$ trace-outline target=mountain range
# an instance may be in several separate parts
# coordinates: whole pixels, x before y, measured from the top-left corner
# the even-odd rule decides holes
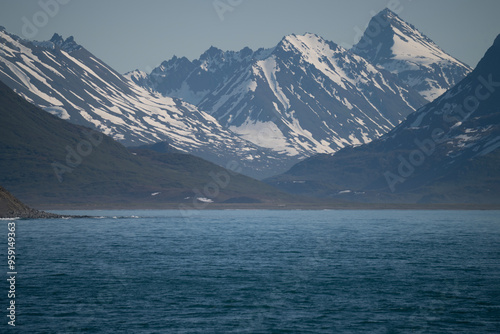
[[[185,58],[172,58],[153,70],[149,76],[139,72],[127,73],[128,77],[139,85],[167,96],[175,96],[194,104],[214,117],[225,127],[257,145],[299,158],[317,153],[332,153],[344,147],[366,143],[390,130],[412,112],[425,103],[423,98],[389,73],[379,70],[363,58],[314,34],[285,36],[273,49],[260,49],[255,52],[247,48],[237,52],[229,51],[225,52],[214,47],[210,48],[198,59],[191,62]]]
[[[151,93],[127,80],[122,76],[78,44],[70,37],[65,40],[56,33],[50,41],[42,42],[25,41],[0,29],[0,80],[28,101],[55,115],[74,124],[88,126],[109,136],[128,146],[136,146],[164,141],[180,151],[190,153],[225,166],[235,161],[241,162],[242,170],[250,175],[266,175],[266,170],[282,170],[287,167],[279,155],[268,149],[263,149],[241,138],[229,130],[222,127],[213,117],[182,100]]]
[[[292,193],[365,202],[470,203],[500,203],[500,74],[500,34],[473,71],[456,85],[429,104],[408,116],[406,120],[384,136],[366,145],[344,149],[333,155],[318,155],[300,162],[286,173],[268,180],[270,184]]]
[[[500,93],[500,42],[498,37],[474,70],[447,54],[414,27],[387,9],[373,17],[362,39],[349,51],[312,33],[287,35],[272,49],[225,51],[212,47],[195,60],[174,57],[148,73],[133,71],[122,76],[89,52],[71,37],[65,39],[56,33],[49,42],[27,41],[0,29],[0,183],[29,205],[63,204],[88,205],[106,204],[153,205],[173,204],[199,208],[211,203],[228,203],[276,205],[309,201],[313,203],[349,202],[380,203],[500,203],[500,177],[497,166],[500,161]],[[249,177],[266,178],[265,184]]]
[[[122,76],[71,38],[64,39],[56,33],[50,41],[40,42],[23,40],[0,29],[0,80],[29,101],[49,112],[73,123],[90,127],[110,136],[127,146],[139,146],[163,141],[178,151],[193,154],[223,166],[238,162],[244,174],[257,178],[264,178],[284,172],[296,162],[318,153],[333,153],[347,146],[365,144],[391,130],[407,116],[425,104],[428,97],[419,85],[412,87],[404,70],[400,73],[377,59],[371,59],[369,50],[380,49],[380,45],[372,43],[361,53],[360,42],[351,51],[313,34],[287,35],[272,49],[225,51],[212,47],[196,60],[175,57],[163,63],[149,74],[135,70]],[[394,34],[394,29],[385,29],[379,36],[384,43],[391,39],[399,47],[405,40],[412,49],[411,59],[421,59],[426,55],[441,52],[437,58],[429,58],[417,73],[422,81],[431,82],[438,71],[454,74],[441,83],[439,89],[447,89],[467,73],[467,67],[463,64],[462,72],[453,70],[460,62],[447,55],[428,39],[392,12],[386,10],[377,15],[386,15],[389,27],[399,27],[400,34]],[[383,47],[390,48],[391,43],[385,43]],[[445,55],[450,62],[441,61]]]

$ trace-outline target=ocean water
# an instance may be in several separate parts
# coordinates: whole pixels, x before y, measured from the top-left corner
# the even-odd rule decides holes
[[[183,215],[177,211],[93,211],[64,213],[96,215],[100,218],[37,220],[16,220],[16,328],[7,325],[8,284],[5,280],[2,295],[0,332],[35,333],[500,333],[500,211],[284,211],[236,210],[232,211],[193,211]],[[7,221],[1,221],[3,269],[7,274]]]

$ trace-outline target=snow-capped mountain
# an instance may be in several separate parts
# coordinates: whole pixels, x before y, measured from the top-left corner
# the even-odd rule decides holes
[[[191,153],[224,166],[228,163],[237,161],[237,169],[249,175],[260,177],[268,176],[280,170],[285,170],[294,162],[269,149],[264,149],[243,139],[229,130],[222,127],[214,117],[200,110],[196,106],[176,98],[162,96],[148,91],[122,76],[74,41],[72,37],[64,39],[56,33],[50,41],[40,42],[25,41],[0,28],[0,80],[13,89],[27,100],[51,113],[76,124],[92,127],[110,136],[126,145],[134,146],[162,141],[167,141],[173,147],[183,152]]]
[[[213,47],[206,51],[199,59],[192,61],[176,57],[164,62],[148,76],[141,72],[131,72],[126,75],[133,81],[163,95],[182,98],[214,116],[221,124],[256,145],[274,150],[292,157],[304,157],[319,153],[333,153],[346,146],[364,144],[389,131],[409,114],[426,102],[420,95],[386,71],[381,71],[361,57],[341,47],[314,34],[290,35],[283,38],[275,48],[253,51],[246,47],[240,51],[223,51]]]
[[[441,49],[430,39],[420,32],[412,25],[407,23],[389,9],[385,9],[372,18],[362,38],[351,50],[355,53],[362,56],[378,67],[387,70],[396,75],[404,82],[415,89],[430,102],[453,86],[466,76],[472,70],[469,66],[452,57]]]
[[[343,197],[351,200],[390,201],[500,203],[500,110],[500,34],[477,66],[467,77],[432,102],[412,114],[392,131],[366,145],[341,150],[334,155],[319,155],[300,162],[285,174],[271,179],[271,183],[289,191],[320,196]]]
[[[387,10],[377,16],[390,17],[389,33],[381,33],[379,37],[386,43],[377,43],[379,52],[388,56],[371,60],[313,34],[286,36],[272,49],[225,51],[212,47],[196,60],[175,57],[163,63],[149,74],[139,71],[134,71],[122,76],[74,41],[72,37],[65,39],[56,34],[50,41],[41,42],[25,41],[0,29],[0,79],[29,101],[71,122],[93,127],[130,146],[166,141],[175,149],[194,154],[221,165],[236,161],[245,174],[260,178],[282,172],[304,158],[319,153],[333,153],[347,146],[365,144],[391,130],[407,116],[427,102],[420,93],[429,98],[424,88],[439,81],[426,77],[417,85],[418,78],[408,79],[415,71],[394,71],[402,66],[419,66],[418,73],[427,75],[430,70],[449,85],[453,80],[446,73],[450,72],[448,56],[417,30]],[[405,55],[394,51],[404,40],[406,48],[417,49],[401,62]],[[440,60],[434,62],[423,56],[423,49]],[[380,59],[389,59],[394,66],[391,74],[389,66]],[[360,42],[354,49],[360,55]]]

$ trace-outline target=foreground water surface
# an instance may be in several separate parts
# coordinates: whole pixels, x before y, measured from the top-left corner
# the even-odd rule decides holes
[[[263,211],[228,211],[107,211],[65,212],[98,216],[98,218],[40,220],[16,220],[16,327],[7,326],[8,284],[5,280],[0,307],[3,312],[0,332],[39,333],[500,333],[500,211]],[[2,221],[2,266],[7,274],[7,221]]]

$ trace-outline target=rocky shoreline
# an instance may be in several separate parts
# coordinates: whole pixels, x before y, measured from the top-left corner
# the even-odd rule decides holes
[[[23,203],[4,188],[0,186],[0,218],[23,218],[36,219],[59,218],[64,218],[65,216],[60,215],[37,210],[29,207]]]

